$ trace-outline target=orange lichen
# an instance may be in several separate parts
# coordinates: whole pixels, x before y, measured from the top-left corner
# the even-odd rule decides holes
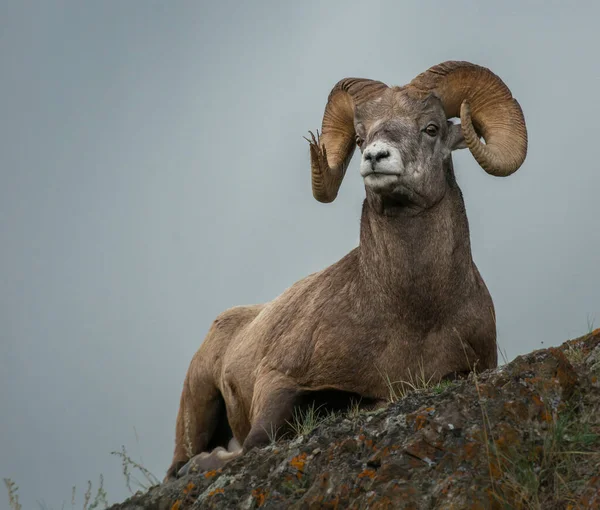
[[[546,409],[545,408],[542,414],[541,419],[541,420],[546,422],[549,423],[553,421],[553,418],[551,413]]]
[[[189,482],[187,486],[184,488],[183,493],[187,495],[188,493],[192,491],[195,487],[194,483],[190,482]]]
[[[534,385],[535,385],[538,383],[542,382],[542,378],[538,376],[535,376],[531,377],[525,377],[524,381],[529,384]]]
[[[306,460],[307,454],[305,453],[299,454],[301,455],[296,456],[291,459],[290,464],[297,470],[297,474],[296,475],[299,480],[302,476]]]
[[[542,407],[544,406],[544,404],[540,396],[539,396],[535,394],[532,397],[532,399],[535,405]]]
[[[176,500],[173,505],[172,504],[171,510],[179,510],[181,504],[181,500]]]
[[[545,404],[540,396],[534,393],[531,398],[534,404],[538,409],[539,418],[543,421],[549,422],[552,421],[552,416],[548,411]]]
[[[556,375],[565,397],[569,398],[573,392],[577,381],[577,374],[563,352],[556,348],[549,348],[549,351],[554,357],[558,361],[558,365]]]
[[[268,492],[260,488],[257,488],[252,491],[252,495],[256,501],[258,507],[262,507],[264,504],[268,495]]]
[[[358,478],[363,478],[367,477],[372,479],[374,478],[376,473],[375,470],[371,469],[365,469],[365,470],[361,472],[358,476]]]
[[[216,470],[212,470],[204,473],[204,477],[208,479],[209,478],[211,478],[217,475],[217,471]]]
[[[416,416],[415,421],[415,427],[417,431],[422,429],[425,425],[427,422],[427,416],[422,414],[420,414]]]
[[[223,488],[218,488],[214,490],[209,492],[208,496],[211,497],[212,497],[218,494],[224,494],[224,492],[225,492]]]

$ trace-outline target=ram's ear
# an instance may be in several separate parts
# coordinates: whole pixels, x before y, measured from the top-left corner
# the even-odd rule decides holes
[[[467,145],[465,141],[461,125],[459,124],[454,124],[448,120],[448,146],[451,151],[467,148]]]

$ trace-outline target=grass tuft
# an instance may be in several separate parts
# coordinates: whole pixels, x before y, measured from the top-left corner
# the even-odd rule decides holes
[[[303,409],[297,407],[294,409],[293,414],[292,421],[287,421],[295,437],[307,435],[323,424],[334,419],[337,415],[333,412],[329,412],[325,414],[319,410],[324,406],[320,406],[316,408],[314,402],[311,405]]]
[[[589,426],[580,414],[571,409],[558,415],[554,415],[548,431],[544,436],[537,457],[532,459],[528,448],[513,448],[507,453],[499,453],[493,441],[489,442],[495,458],[494,463],[499,471],[498,482],[493,496],[499,503],[529,510],[542,510],[550,500],[576,504],[574,493],[583,482],[576,473],[577,464],[586,456],[598,456],[599,452],[589,451],[589,448],[598,442],[599,436],[590,432]]]
[[[83,496],[84,497],[82,510],[95,510],[99,508],[107,508],[109,504],[107,497],[107,493],[104,488],[104,479],[102,474],[99,475],[99,486],[92,501],[92,482],[88,480],[87,485],[87,489]],[[16,492],[17,486],[10,479],[5,479],[5,483],[9,491],[9,503],[11,510],[20,510],[21,506],[18,501],[18,497],[16,497]],[[71,502],[71,508],[75,510],[76,500],[76,486],[72,487]],[[38,506],[41,510],[53,510],[46,502],[42,500],[37,502]],[[65,508],[64,501],[61,510]]]
[[[573,509],[577,502],[574,497],[575,489],[582,483],[575,471],[576,464],[584,457],[590,455],[600,455],[597,451],[588,450],[599,441],[600,436],[590,431],[589,423],[592,416],[573,408],[558,414],[549,407],[546,411],[552,420],[548,429],[544,434],[541,445],[539,439],[529,439],[531,448],[513,447],[507,453],[500,451],[493,437],[493,430],[480,388],[476,366],[471,369],[481,411],[489,477],[494,499],[505,508],[515,508],[527,510],[541,510],[547,508],[550,500],[563,502]],[[565,354],[570,362],[582,361],[582,351],[578,346],[570,345]]]
[[[18,491],[18,487],[12,479],[8,478],[4,478],[4,482],[6,486],[8,491],[9,501],[9,505],[11,510],[21,510],[22,507],[19,502]]]
[[[128,490],[133,494],[134,492],[131,485],[132,481],[136,485],[142,490],[146,491],[152,486],[160,484],[159,479],[143,466],[139,463],[133,460],[128,454],[124,445],[123,444],[121,451],[114,451],[110,454],[120,457],[122,461],[122,468]],[[140,472],[145,481],[142,481],[134,475],[132,469]]]
[[[263,428],[267,434],[268,440],[269,438],[269,444],[271,445],[275,445],[277,441],[280,428],[277,428],[271,423],[268,429],[264,427]]]
[[[351,399],[350,404],[346,412],[346,416],[351,419],[356,419],[360,416],[361,410],[360,404],[360,400]]]
[[[595,317],[591,316],[589,313],[587,316],[587,324],[588,334],[592,334],[592,333],[594,330]]]
[[[102,503],[104,509],[108,507],[107,493],[104,488],[104,479],[102,474],[100,474],[99,481],[99,485],[94,499],[89,507],[84,506],[84,510],[94,510],[99,507]],[[91,490],[92,486],[91,481],[88,481],[88,491],[86,491],[86,498],[86,503],[89,502],[89,497],[87,497],[89,493],[91,496]]]
[[[583,348],[583,342],[581,339],[578,341],[576,340],[567,342],[567,346],[564,351],[565,355],[571,364],[575,365],[583,363],[585,361],[587,354]],[[595,319],[588,314],[587,319],[587,335],[591,336],[593,334],[594,328]]]
[[[407,396],[409,393],[433,389],[443,383],[437,381],[433,375],[427,378],[422,358],[417,369],[414,373],[408,370],[408,380],[392,381],[388,374],[377,368],[388,389],[388,398],[389,402],[394,403]]]
[[[569,343],[564,351],[565,356],[571,364],[575,365],[580,364],[584,362],[586,357],[586,354],[580,344]]]
[[[140,462],[134,461],[127,452],[125,446],[122,446],[122,450],[118,452],[111,452],[112,455],[116,455],[120,457],[122,461],[123,471],[127,488],[133,495],[132,482],[138,486],[141,490],[147,490],[152,486],[160,484],[158,478],[142,465],[144,460],[140,457]],[[92,482],[88,480],[87,484],[87,488],[83,496],[83,510],[96,510],[100,508],[107,508],[109,504],[106,491],[104,488],[104,476],[100,474],[98,487],[94,495]],[[18,491],[18,487],[13,480],[5,477],[4,482],[8,490],[9,506],[10,510],[21,510],[22,506],[19,502]],[[71,508],[74,510],[76,506],[76,499],[77,491],[74,485],[71,492]],[[36,502],[41,510],[53,510],[44,500]],[[133,475],[134,470],[139,471],[142,475],[144,482]],[[139,438],[137,432],[134,426],[136,441],[139,447]],[[60,508],[64,510],[65,504]]]
[[[432,390],[435,394],[439,394],[443,393],[446,389],[453,387],[455,384],[455,382],[451,380],[443,380],[431,388]]]

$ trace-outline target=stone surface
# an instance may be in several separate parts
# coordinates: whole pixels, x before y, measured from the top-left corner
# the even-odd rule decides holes
[[[117,510],[181,510],[194,508],[287,509],[392,509],[488,509],[515,508],[572,509],[581,508],[600,509],[600,329],[559,347],[541,350],[517,358],[507,365],[455,382],[447,387],[419,391],[374,412],[340,416],[319,427],[308,436],[253,450],[221,470],[189,475],[179,480],[158,486],[110,508]]]

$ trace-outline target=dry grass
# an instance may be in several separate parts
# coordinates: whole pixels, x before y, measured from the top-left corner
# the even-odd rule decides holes
[[[498,342],[497,343],[497,349],[499,354],[502,361],[502,364],[499,366],[506,365],[510,362],[509,361],[508,356],[506,350],[500,346]]]
[[[574,341],[569,341],[566,348],[563,352],[571,364],[575,365],[580,364],[584,362],[587,355],[585,351],[582,347],[582,343],[593,334],[594,328],[594,319],[588,315],[587,322],[587,337]]]
[[[100,476],[99,486],[97,490],[93,501],[91,501],[92,493],[92,482],[88,480],[88,484],[86,492],[84,494],[84,499],[83,510],[93,510],[100,507],[101,504],[104,504],[103,508],[108,508],[107,494],[103,486],[104,481],[102,473]],[[73,487],[72,498],[72,502],[73,508],[75,503],[75,487]]]
[[[109,504],[107,498],[107,494],[104,488],[104,479],[102,473],[99,478],[99,485],[93,500],[92,497],[92,482],[88,481],[87,489],[83,496],[83,503],[82,510],[95,510],[99,508],[107,508]],[[8,490],[9,502],[9,506],[11,510],[21,510],[22,507],[19,501],[17,492],[19,487],[10,479],[3,479]],[[76,487],[72,487],[71,508],[75,510],[76,500]],[[39,510],[51,510],[51,508],[43,501],[38,501]],[[63,502],[62,510],[64,510],[65,506]]]
[[[122,462],[122,468],[128,490],[133,494],[134,492],[131,486],[132,482],[140,488],[141,490],[146,491],[152,486],[160,484],[160,480],[141,464],[133,460],[127,453],[125,446],[122,446],[122,451],[114,451],[110,454],[120,457]],[[141,480],[134,475],[134,470],[139,471],[145,481]]]
[[[365,410],[361,408],[361,400],[351,399],[348,407],[344,410],[334,411],[326,408],[325,404],[316,407],[314,402],[306,407],[296,407],[294,409],[291,421],[285,421],[290,430],[280,435],[281,428],[275,429],[272,424],[269,429],[264,428],[271,445],[275,444],[278,438],[295,438],[308,435],[320,426],[328,424],[340,418],[347,418],[352,420],[358,418]]]
[[[350,419],[356,419],[360,416],[361,410],[360,404],[360,400],[356,400],[352,399],[351,400],[350,404],[346,412],[346,416]]]
[[[531,510],[541,510],[549,507],[550,503],[578,504],[574,495],[583,482],[577,474],[577,466],[589,456],[600,456],[600,452],[588,450],[598,441],[598,436],[590,432],[586,421],[579,412],[572,409],[554,416],[549,428],[543,437],[540,451],[536,459],[532,461],[530,453],[534,448],[513,447],[508,453],[499,453],[493,441],[489,443],[494,466],[499,470],[493,493],[496,500],[502,504],[515,508]]]
[[[509,362],[508,356],[506,351],[503,347],[502,348],[496,338],[497,349],[498,353],[499,354],[502,361],[502,365],[507,365]],[[496,316],[494,311],[493,308],[490,311],[494,322],[494,326],[497,331],[497,329]],[[461,340],[461,345],[462,343],[462,338]],[[464,344],[463,346],[463,351],[464,349]]]
[[[588,334],[592,334],[593,330],[594,332],[595,317],[592,316],[588,314],[587,317],[587,324]]]
[[[600,437],[596,434],[590,432],[589,424],[591,415],[576,407],[558,414],[550,408],[546,409],[547,415],[553,418],[543,437],[542,444],[538,445],[534,437],[530,438],[531,444],[517,445],[509,449],[509,453],[500,451],[493,437],[493,430],[481,391],[476,367],[470,367],[472,372],[482,416],[483,432],[489,476],[494,499],[506,509],[542,510],[557,502],[574,505],[575,509],[578,504],[574,497],[575,490],[583,483],[576,474],[576,465],[588,456],[597,456],[600,463],[600,451],[590,451],[589,447],[597,443]],[[565,353],[571,362],[583,361],[582,350],[575,345],[571,351]]]
[[[9,478],[4,478],[4,482],[6,486],[8,491],[9,501],[9,505],[11,510],[21,510],[21,506],[19,502],[18,491],[18,486]]]
[[[442,380],[430,389],[436,394],[440,394],[442,393],[447,389],[452,387],[455,385],[455,381],[449,380]]]
[[[140,463],[133,460],[123,445],[121,451],[110,452],[111,454],[120,457],[122,462],[122,468],[126,485],[130,492],[133,494],[132,483],[136,485],[142,490],[147,490],[152,486],[160,484],[159,479],[143,466],[143,460],[140,456]],[[95,510],[108,507],[107,493],[104,487],[104,477],[100,473],[98,486],[94,494],[92,481],[88,480],[87,484],[87,488],[83,495],[82,510]],[[12,479],[5,478],[4,481],[8,491],[9,505],[10,510],[21,510],[22,506],[19,502],[18,491],[18,487]],[[77,504],[77,491],[74,485],[71,494],[71,509],[74,510]],[[38,502],[38,507],[42,510],[53,510],[50,506],[42,500]],[[134,427],[136,442],[139,448],[139,438],[136,428]],[[138,479],[134,474],[137,470],[142,476]],[[65,509],[64,502],[61,509]]]
[[[287,421],[288,424],[294,436],[294,437],[305,436],[313,432],[316,428],[337,418],[337,414],[335,412],[331,411],[326,412],[323,405],[315,408],[314,402],[304,408],[295,408],[293,412],[292,421]]]
[[[485,406],[480,387],[476,369],[476,366],[471,366],[464,343],[459,335],[458,335],[470,370],[473,375],[474,383],[477,391],[478,401],[482,416],[484,440],[486,451],[488,474],[491,482],[493,494],[497,492],[495,484],[495,479],[493,475],[493,468],[491,451],[490,446],[490,439],[492,428],[487,410]]]
[[[447,385],[446,381],[440,382],[435,378],[434,375],[427,377],[425,371],[422,358],[416,370],[413,374],[409,368],[407,380],[392,381],[388,374],[378,368],[377,369],[384,381],[388,389],[388,398],[389,402],[394,403],[407,396],[409,393],[426,390],[430,390]]]
[[[581,346],[574,343],[569,343],[564,351],[565,356],[571,364],[576,365],[583,363],[585,361],[586,355],[585,351],[581,347]]]
[[[275,427],[272,422],[267,430],[267,428],[263,427],[263,428],[266,433],[269,440],[270,445],[274,445],[277,441],[280,428]]]

